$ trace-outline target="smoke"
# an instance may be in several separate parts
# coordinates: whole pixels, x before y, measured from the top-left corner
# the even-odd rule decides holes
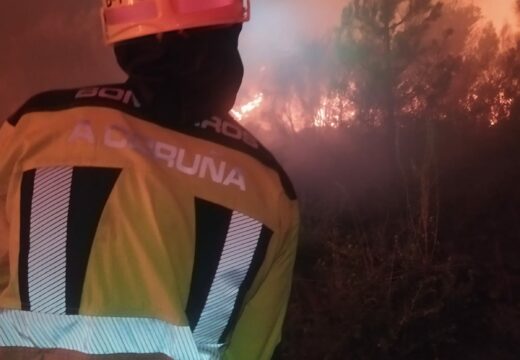
[[[320,39],[330,33],[334,27],[338,26],[342,9],[349,0],[329,0],[325,2],[321,0],[266,0],[253,2],[252,7],[252,20],[244,26],[241,42],[241,51],[246,71],[246,77],[244,81],[243,94],[251,86],[258,81],[262,69],[284,58],[290,57],[299,51],[304,44],[312,40]]]
[[[74,87],[99,83],[108,83],[121,81],[124,77],[115,64],[110,48],[104,46],[100,29],[98,1],[78,1],[54,0],[23,2],[15,0],[1,0],[0,5],[0,108],[0,119],[4,119],[33,94],[50,89]],[[337,22],[343,4],[346,0],[328,0],[326,7],[321,0],[252,0],[252,20],[244,26],[241,42],[241,50],[246,68],[244,87],[254,82],[262,66],[271,63],[277,58],[289,55],[297,49],[304,39],[321,36]]]
[[[474,0],[473,2],[476,6],[480,7],[485,17],[491,21],[499,32],[504,25],[510,25],[514,27],[518,24],[516,11],[515,0]]]
[[[115,65],[110,49],[103,44],[99,21],[98,1],[78,1],[52,0],[27,2],[12,0],[1,0],[0,5],[0,85],[0,118],[3,120],[33,94],[50,89],[67,88],[103,82],[114,82],[121,79],[122,75]]]
[[[3,119],[32,94],[49,89],[73,87],[97,83],[117,82],[124,78],[115,63],[110,49],[103,44],[100,27],[98,1],[79,1],[53,0],[25,2],[14,0],[1,0],[0,5],[0,90],[0,119]],[[292,56],[306,42],[323,37],[339,24],[342,8],[351,0],[252,0],[252,20],[244,26],[240,47],[246,70],[242,95],[261,77],[262,69],[283,58]],[[503,6],[496,6],[496,0],[474,0],[475,4],[483,7],[483,12],[498,22],[507,19],[510,23],[514,18],[514,0],[500,0]]]

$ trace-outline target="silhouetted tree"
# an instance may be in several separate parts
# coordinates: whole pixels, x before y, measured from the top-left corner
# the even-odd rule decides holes
[[[337,33],[337,44],[343,67],[339,85],[351,90],[359,109],[359,116],[366,121],[383,125],[392,132],[396,127],[403,104],[404,93],[402,92],[403,78],[411,65],[419,62],[426,52],[432,49],[431,44],[426,44],[425,40],[429,29],[442,15],[442,2],[431,0],[355,0],[344,9],[340,26]],[[354,86],[346,86],[352,82]]]

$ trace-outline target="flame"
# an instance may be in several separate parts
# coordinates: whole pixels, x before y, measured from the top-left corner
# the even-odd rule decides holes
[[[313,123],[313,127],[331,127],[336,128],[343,124],[353,121],[357,113],[354,102],[338,94],[330,96],[322,96],[320,102],[320,106],[316,112]]]
[[[356,120],[359,114],[355,102],[344,94],[333,92],[320,97],[319,104],[313,113],[306,109],[298,97],[289,98],[281,107],[275,109],[273,113],[277,113],[280,122],[295,132],[311,127],[318,128],[337,128],[352,125]],[[263,107],[272,106],[273,100],[259,91],[249,100],[234,108],[231,113],[239,122],[251,118],[259,125],[266,129],[270,129],[272,125],[271,120],[257,117],[256,113]],[[513,99],[503,89],[491,99],[486,118],[489,126],[494,126],[502,119],[510,117],[513,103]],[[472,112],[481,102],[478,89],[482,82],[478,82],[471,88],[470,92],[461,104],[466,111]],[[425,101],[416,96],[401,108],[404,114],[414,114],[421,113],[426,107]],[[369,117],[375,117],[372,113]],[[355,86],[351,84],[351,88]]]
[[[513,103],[513,99],[507,96],[504,91],[500,91],[497,95],[495,100],[495,104],[492,106],[490,120],[489,119],[490,126],[496,125],[502,117],[506,118],[510,117]]]
[[[509,118],[511,115],[514,99],[506,94],[504,90],[499,91],[493,98],[487,100],[485,99],[481,100],[480,96],[476,94],[474,89],[472,89],[471,93],[468,95],[463,103],[464,109],[471,112],[483,102],[486,103],[490,103],[489,108],[486,120],[490,126],[496,126],[500,120]]]
[[[355,119],[357,112],[354,102],[347,98],[339,94],[321,95],[318,107],[312,116],[306,120],[305,112],[301,104],[298,100],[293,98],[286,104],[285,109],[280,115],[280,119],[289,127],[298,132],[307,127],[328,127],[337,128],[343,124],[347,124]],[[242,121],[253,116],[261,107],[266,105],[267,99],[263,93],[259,92],[254,95],[252,99],[234,108],[231,113],[238,121]]]
[[[241,121],[252,114],[254,111],[261,107],[261,106],[264,101],[264,93],[260,92],[255,94],[252,100],[242,105],[231,110],[231,114],[239,121]]]

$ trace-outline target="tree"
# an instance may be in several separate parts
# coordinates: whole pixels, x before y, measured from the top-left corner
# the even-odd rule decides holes
[[[431,48],[430,44],[424,44],[429,28],[441,17],[442,3],[435,0],[355,0],[343,10],[340,27],[337,32],[337,45],[342,65],[342,74],[338,77],[340,81],[337,85],[346,89],[355,89],[351,93],[359,107],[359,116],[369,122],[382,125],[392,133],[395,131],[403,105],[405,93],[401,91],[405,74],[412,64],[417,63]],[[345,86],[352,81],[356,86]]]
[[[469,40],[481,17],[479,9],[470,4],[459,6],[443,6],[443,2],[431,0],[355,0],[343,10],[341,25],[337,30],[336,42],[341,65],[336,86],[344,91],[345,95],[353,98],[359,109],[359,121],[384,129],[387,136],[386,145],[393,149],[395,164],[403,185],[403,198],[409,223],[410,239],[415,242],[415,247],[429,262],[434,252],[436,243],[439,201],[437,139],[437,129],[441,121],[455,120],[452,115],[465,113],[462,106],[487,67],[495,57],[498,41],[493,28],[487,28],[474,48]]]

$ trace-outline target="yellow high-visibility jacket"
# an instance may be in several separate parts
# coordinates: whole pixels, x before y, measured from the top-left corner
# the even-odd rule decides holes
[[[172,359],[269,359],[279,341],[289,295],[297,243],[298,213],[295,193],[287,176],[271,154],[249,133],[228,115],[197,120],[190,124],[155,120],[153,109],[147,109],[128,85],[114,85],[44,93],[32,98],[0,128],[0,353],[43,350],[48,359],[61,359],[64,351],[70,359],[84,359],[85,354],[162,354]]]

